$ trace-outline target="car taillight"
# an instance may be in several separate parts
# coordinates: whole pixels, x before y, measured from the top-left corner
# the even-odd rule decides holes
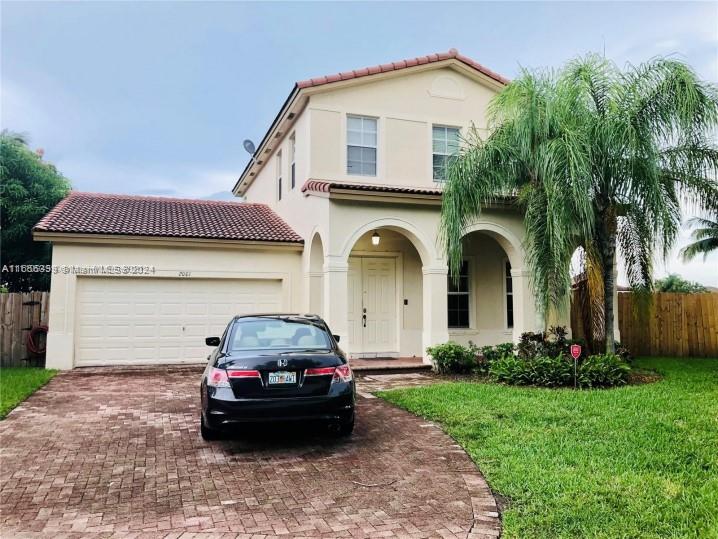
[[[212,368],[209,373],[207,380],[207,385],[213,387],[231,387],[228,379],[227,373],[224,369]]]
[[[326,375],[330,376],[334,375],[335,371],[335,367],[326,367],[322,368],[308,368],[305,373],[305,376],[326,376]]]
[[[260,372],[257,370],[228,370],[227,372],[229,378],[261,378]]]
[[[352,373],[349,365],[341,365],[336,368],[332,379],[332,383],[346,382],[350,382],[352,379]]]

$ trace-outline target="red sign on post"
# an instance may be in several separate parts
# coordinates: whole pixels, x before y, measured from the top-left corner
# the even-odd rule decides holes
[[[576,360],[580,357],[582,348],[579,344],[574,344],[570,346],[570,352],[572,357]]]

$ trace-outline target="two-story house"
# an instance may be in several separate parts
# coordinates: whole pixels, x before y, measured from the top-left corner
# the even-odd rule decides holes
[[[49,343],[48,366],[67,368],[77,365],[131,364],[198,361],[206,354],[202,338],[221,332],[230,315],[254,311],[316,312],[325,318],[347,352],[356,357],[424,357],[427,346],[451,340],[484,344],[506,342],[540,326],[524,260],[522,215],[511,203],[488,208],[465,232],[465,260],[457,286],[448,277],[446,257],[438,238],[441,198],[446,164],[471,126],[486,131],[486,106],[507,80],[452,49],[443,53],[297,82],[232,190],[247,202],[241,203],[73,193],[38,224],[34,237],[54,243]]]

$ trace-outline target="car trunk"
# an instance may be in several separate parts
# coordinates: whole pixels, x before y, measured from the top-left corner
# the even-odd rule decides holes
[[[333,369],[330,369],[343,363],[334,353],[327,351],[312,351],[310,352],[290,352],[253,355],[228,355],[222,367],[228,370],[231,387],[236,398],[283,398],[320,396],[328,394],[331,385]],[[259,372],[259,377],[235,377],[231,374],[233,370],[250,370]],[[316,375],[310,373],[323,368],[322,374]],[[315,370],[308,373],[309,368]]]

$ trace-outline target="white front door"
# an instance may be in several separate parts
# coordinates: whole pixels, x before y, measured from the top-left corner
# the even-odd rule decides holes
[[[397,355],[398,347],[396,340],[397,315],[396,276],[396,258],[349,257],[348,288],[349,350],[352,355],[373,356],[390,356]]]

